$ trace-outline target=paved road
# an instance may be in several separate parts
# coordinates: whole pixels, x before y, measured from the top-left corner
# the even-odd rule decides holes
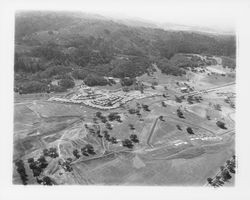
[[[186,96],[198,94],[206,92],[210,92],[218,89],[232,85],[233,85],[236,83],[234,82],[226,84],[219,86],[217,86],[212,88],[204,89],[202,90],[189,93],[188,93],[181,95],[181,97],[185,97]]]
[[[151,139],[155,130],[156,125],[159,119],[159,117],[157,117],[154,122],[149,134],[147,141],[147,145],[151,147],[152,149],[153,147],[154,146],[150,144]]]

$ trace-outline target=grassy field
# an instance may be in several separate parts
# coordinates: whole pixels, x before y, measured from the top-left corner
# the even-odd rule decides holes
[[[13,160],[22,159],[25,163],[25,168],[28,175],[28,184],[37,184],[28,166],[27,159],[31,157],[37,159],[45,148],[55,147],[59,153],[59,157],[55,159],[48,158],[49,165],[42,173],[48,175],[58,184],[81,184],[132,185],[204,185],[208,177],[215,175],[221,165],[234,154],[234,110],[224,100],[229,92],[235,92],[234,85],[217,89],[217,90],[202,94],[203,101],[190,104],[185,100],[181,103],[175,102],[175,95],[182,94],[176,82],[185,82],[197,89],[204,89],[216,87],[224,84],[234,82],[234,78],[226,76],[225,77],[207,76],[207,73],[198,73],[188,72],[186,76],[182,77],[167,76],[158,71],[152,76],[144,75],[138,78],[149,85],[157,79],[158,85],[155,89],[160,93],[166,93],[170,96],[166,98],[161,96],[135,100],[126,103],[124,108],[119,108],[109,111],[100,111],[106,116],[112,112],[118,112],[123,122],[111,121],[112,130],[108,130],[103,122],[96,120],[101,132],[107,129],[111,137],[117,137],[118,144],[112,144],[104,139],[91,134],[84,125],[93,126],[93,118],[98,110],[81,105],[51,102],[46,100],[53,95],[67,95],[67,93],[45,95],[41,94],[25,95],[15,95],[14,120],[14,151]],[[87,144],[91,144],[95,150],[96,154],[91,156],[81,156],[78,160],[74,157],[73,150],[80,150]],[[122,140],[129,138],[131,134],[136,134],[140,142],[132,150],[122,146]],[[141,118],[127,111],[131,108],[137,108],[138,104],[148,105],[150,111],[140,110]],[[73,160],[71,166],[74,171],[66,172],[58,163],[69,158]],[[20,183],[20,178],[14,167],[13,172],[13,183]],[[220,120],[226,123],[226,129],[219,128],[215,123]],[[182,110],[184,118],[179,118],[177,114],[177,108]],[[187,131],[188,126],[193,129],[194,134],[190,135]],[[214,104],[221,104],[221,110],[215,110]],[[162,106],[162,101],[166,101],[166,107]],[[134,125],[134,130],[130,129],[130,124]],[[117,89],[119,86],[105,89]],[[78,91],[73,89],[68,93]],[[225,94],[217,94],[221,91]],[[158,119],[161,115],[163,120]],[[224,70],[220,66],[219,70]],[[168,87],[166,91],[164,85]],[[209,114],[210,119],[206,119]],[[180,126],[180,131],[176,126]]]

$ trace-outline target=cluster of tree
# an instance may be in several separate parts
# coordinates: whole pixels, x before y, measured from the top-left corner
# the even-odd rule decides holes
[[[125,147],[132,149],[133,148],[135,143],[139,143],[139,140],[136,134],[131,134],[130,137],[130,139],[128,139],[122,140],[122,145]]]
[[[125,147],[132,149],[134,146],[133,142],[131,140],[127,139],[126,139],[122,141],[122,145]]]
[[[235,55],[236,49],[236,45],[235,36],[229,36],[219,37],[208,35],[195,33],[179,32],[175,32],[172,36],[171,40],[167,40],[167,41],[159,38],[155,43],[155,47],[159,50],[162,56],[163,57],[170,58],[177,53],[188,53],[203,54],[201,53],[212,55]]]
[[[131,134],[130,136],[130,140],[134,143],[139,143],[139,140],[136,134]]]
[[[61,161],[61,160],[57,163],[62,166],[62,168],[66,171],[64,172],[69,172],[73,171],[73,169],[71,165],[72,159],[73,158],[68,158],[64,161]]]
[[[147,68],[151,66],[151,63],[148,57],[142,56],[144,57],[133,57],[129,59],[123,60],[118,60],[115,62],[110,64],[114,65],[114,67],[110,73],[110,75],[114,77],[121,78],[127,77],[134,78],[138,76],[142,75],[147,72]]]
[[[195,100],[198,104],[199,103],[203,100],[202,96],[197,96],[192,95],[188,96],[187,100],[189,104],[193,104]]]
[[[235,174],[236,161],[235,160],[235,154],[232,158],[232,159],[226,161],[226,166],[222,166],[221,165],[219,174],[214,177],[216,178],[207,178],[208,184],[214,187],[218,187],[223,185],[226,183],[224,182],[229,182],[232,177],[231,173],[232,174]]]
[[[109,114],[108,117],[109,121],[113,121],[116,120],[118,122],[122,122],[121,117],[119,114],[120,113],[114,112],[113,112]]]
[[[44,177],[40,179],[41,178],[36,177],[37,183],[44,185],[53,185],[54,183],[52,180],[49,176],[44,176]]]
[[[75,159],[79,159],[81,156],[78,149],[74,149],[73,151],[73,155],[77,158]]]
[[[91,155],[95,155],[96,153],[95,154],[94,147],[90,144],[86,144],[85,146],[81,148],[81,151],[82,155],[87,156]]]
[[[107,122],[106,121],[105,127],[110,130],[114,129],[113,128],[111,124]]]
[[[74,49],[75,50],[68,55],[70,57],[70,61],[73,62],[82,67],[104,64],[105,64],[109,63],[112,59],[114,55],[115,52],[112,41],[108,41],[103,38],[90,36],[88,37],[76,35],[73,35],[69,40],[67,46],[71,48],[73,47]]]
[[[142,93],[144,93],[144,91],[145,85],[143,83],[136,81],[134,86],[134,90],[138,90]]]
[[[43,71],[39,73],[37,73],[38,79],[40,78],[41,80],[41,78],[45,79],[46,78],[48,79],[53,77],[58,79],[59,78],[62,76],[67,74],[71,72],[72,70],[72,68],[66,66],[60,65],[54,65],[50,66]]]
[[[159,29],[149,29],[125,26],[117,23],[94,19],[82,20],[82,17],[69,14],[50,13],[46,12],[44,14],[32,12],[34,13],[24,13],[17,15],[16,22],[16,45],[27,47],[28,50],[20,52],[17,47],[15,54],[15,64],[14,68],[16,73],[24,72],[27,76],[31,74],[36,74],[36,78],[33,81],[41,82],[40,78],[50,79],[56,76],[72,72],[74,78],[83,80],[89,86],[112,84],[102,76],[112,76],[120,78],[130,77],[134,78],[145,73],[150,73],[148,69],[152,67],[152,63],[156,63],[163,73],[178,76],[184,75],[186,73],[184,69],[197,67],[204,63],[198,56],[192,56],[190,60],[184,56],[178,55],[178,53],[191,53],[229,56],[234,57],[236,49],[235,36],[215,36],[195,33],[175,32],[170,32]],[[222,61],[224,66],[235,67],[234,61],[226,57]],[[47,41],[43,41],[39,36],[39,31],[47,32]],[[57,34],[57,40],[53,40],[56,31],[60,33],[61,30],[70,30],[68,34]],[[59,87],[53,87],[54,91],[60,91],[64,89]],[[125,85],[130,85],[131,81],[123,81]],[[35,91],[46,92],[46,90],[40,88]],[[64,66],[73,66],[73,69]],[[74,30],[72,30],[72,24],[74,24]],[[33,90],[27,90],[29,94]],[[88,28],[94,22],[94,25]],[[209,60],[204,62],[211,62]],[[85,27],[83,31],[82,27]]]
[[[30,169],[33,171],[33,176],[36,177],[40,176],[40,175],[44,169],[48,166],[48,163],[45,157],[46,156],[40,156],[35,162],[34,158],[29,158],[28,161]]]
[[[108,80],[103,77],[96,74],[90,74],[84,79],[84,83],[89,86],[105,86],[105,85],[109,84]]]
[[[40,80],[36,81],[34,80],[30,80],[23,82],[22,82],[20,86],[15,87],[15,92],[17,92],[20,94],[37,93],[41,93],[48,92],[46,93],[53,92],[63,92],[70,88],[74,87],[75,85],[74,80],[68,75],[63,75],[59,81],[58,80],[58,85],[53,85],[49,83],[51,81],[47,79],[44,80],[46,81]]]
[[[235,69],[236,65],[236,62],[234,58],[226,57],[222,57],[222,65],[223,67],[227,67],[233,69]]]
[[[83,69],[77,69],[79,70],[74,70],[72,73],[73,78],[83,80],[88,76],[89,72],[87,70]]]
[[[75,85],[75,83],[71,76],[65,76],[67,75],[63,76],[63,78],[59,80],[58,84],[61,88],[66,89],[73,88]]]
[[[121,85],[124,86],[130,86],[134,84],[135,80],[135,78],[134,78],[124,77],[126,78],[122,78],[120,81]]]
[[[23,160],[19,160],[15,162],[15,166],[18,168],[16,169],[19,174],[22,181],[23,185],[27,185],[28,178],[26,177],[28,177],[26,173],[26,170],[25,169]]]
[[[178,103],[182,103],[182,101],[186,98],[183,96],[175,96],[175,101]]]
[[[28,57],[28,56],[17,53],[15,53],[14,58],[14,71],[17,72],[28,72],[34,73],[44,69],[44,63],[43,63],[42,59],[35,57]]]
[[[39,46],[34,48],[32,52],[32,56],[42,58],[49,61],[53,61],[54,63],[61,64],[67,64],[67,59],[68,59],[66,55],[62,52],[62,47],[57,44],[53,42],[49,42],[47,43],[43,43],[43,44]]]
[[[97,118],[94,118],[96,121],[97,123],[97,119],[98,117],[102,122],[103,123],[104,123],[106,128],[110,130],[112,130],[112,126],[108,121],[105,115],[104,117],[101,112],[97,112],[96,115]],[[120,118],[120,115],[117,113],[110,113],[108,116],[109,121],[113,121],[115,120],[119,122],[122,122]]]
[[[41,81],[29,81],[25,82],[20,86],[17,89],[16,87],[16,92],[19,92],[19,94],[37,93],[47,92],[49,89],[48,84],[40,82]]]
[[[111,138],[111,135],[107,132],[109,131],[105,130],[103,131],[104,137],[107,141],[112,143],[113,144],[117,144],[118,143],[117,138],[113,136]]]
[[[186,74],[186,71],[179,67],[172,64],[168,59],[164,58],[164,59],[159,60],[157,63],[158,68],[162,71],[161,72],[168,75],[181,76]]]
[[[49,157],[53,158],[57,158],[59,155],[57,151],[57,148],[53,147],[48,148],[50,149],[44,149],[43,151],[43,155]]]
[[[105,116],[99,111],[97,112],[96,113],[96,117],[98,118],[103,122],[101,123],[106,123],[108,121],[106,117],[107,116]]]
[[[143,119],[140,117],[142,116],[141,111],[140,113],[141,108],[136,108],[138,109],[133,108],[129,108],[131,109],[128,109],[129,114],[136,114],[138,117],[139,118]],[[150,110],[146,108],[147,111],[151,111]]]

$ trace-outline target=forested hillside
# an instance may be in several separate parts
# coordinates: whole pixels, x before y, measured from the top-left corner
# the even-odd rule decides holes
[[[104,85],[110,83],[102,76],[111,76],[120,78],[127,77],[135,77],[144,74],[153,63],[158,63],[163,73],[175,75],[179,75],[184,74],[182,64],[175,65],[176,61],[171,60],[176,53],[193,53],[224,56],[227,63],[234,59],[236,50],[235,36],[221,36],[184,32],[165,31],[161,29],[157,29],[141,27],[132,27],[117,23],[111,20],[88,16],[80,13],[60,12],[23,12],[16,14],[15,41],[15,82],[16,90],[22,93],[62,91],[74,86],[74,79],[81,79],[90,85]],[[51,82],[57,78],[59,81],[58,85],[52,85]],[[194,64],[184,60],[185,66]]]

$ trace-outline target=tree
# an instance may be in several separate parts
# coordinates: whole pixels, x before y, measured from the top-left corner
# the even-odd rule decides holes
[[[133,124],[129,124],[129,126],[131,130],[135,130],[135,128]]]
[[[189,134],[194,134],[193,129],[190,127],[189,127],[186,129]]]
[[[96,111],[96,117],[100,118],[104,116],[102,114],[99,110],[97,113]]]
[[[175,95],[175,99],[177,103],[181,103],[182,101],[182,99],[180,97],[176,96]]]
[[[185,118],[182,111],[181,112],[180,108],[177,109],[177,114],[179,118]]]
[[[180,125],[177,124],[176,126],[178,130],[182,130],[182,127],[181,129]]]
[[[163,118],[163,116],[159,116],[159,118],[161,121],[165,121]]]
[[[161,103],[163,107],[167,107],[167,105],[163,100]]]
[[[150,112],[149,106],[144,104],[142,104],[142,107],[144,111],[146,111]]]
[[[225,123],[221,121],[217,121],[216,124],[216,125],[222,129],[228,129],[225,127]]]

